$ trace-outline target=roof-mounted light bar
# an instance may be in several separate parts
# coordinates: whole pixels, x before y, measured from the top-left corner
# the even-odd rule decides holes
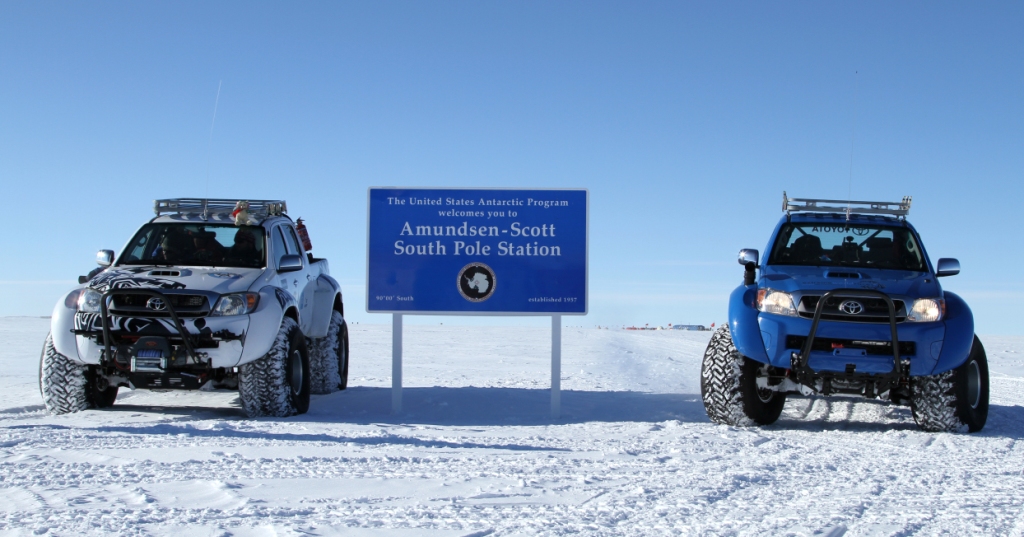
[[[784,190],[783,197],[783,211],[789,214],[796,212],[825,213],[847,214],[847,218],[852,214],[889,215],[904,218],[909,214],[912,196],[906,196],[899,202],[854,201],[800,198],[788,198]]]
[[[248,200],[226,199],[185,198],[154,200],[154,210],[157,216],[167,213],[184,214],[198,214],[205,220],[211,215],[230,215],[235,209],[238,201],[247,201],[249,214],[261,218],[286,214],[287,210],[286,202],[282,200]]]

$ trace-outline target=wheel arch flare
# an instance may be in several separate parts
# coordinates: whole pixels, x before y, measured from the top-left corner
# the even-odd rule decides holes
[[[256,310],[249,315],[250,322],[246,336],[246,343],[243,348],[241,357],[237,365],[241,365],[263,357],[273,347],[283,319],[289,310],[299,311],[293,296],[279,287],[268,285],[259,290],[260,300]]]
[[[53,345],[57,352],[78,363],[83,363],[78,350],[78,342],[73,331],[77,312],[77,306],[68,306],[68,302],[74,295],[75,299],[81,291],[80,287],[65,293],[55,306],[51,318],[50,329]]]
[[[946,327],[941,351],[931,374],[937,374],[957,368],[968,360],[975,339],[975,329],[972,311],[963,299],[952,292],[944,291],[943,293],[946,305],[946,312],[945,317],[942,321]]]
[[[769,363],[769,358],[767,354],[758,319],[759,312],[754,306],[757,294],[757,285],[744,286],[740,285],[731,293],[729,305],[729,323],[733,344],[740,354],[747,357],[763,363]]]

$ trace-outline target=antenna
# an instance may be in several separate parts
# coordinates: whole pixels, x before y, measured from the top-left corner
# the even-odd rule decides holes
[[[215,100],[215,103],[209,136],[207,153],[206,180],[206,196],[210,195],[209,194],[208,190],[209,184],[210,167],[212,148],[212,137],[214,129],[217,111],[219,103],[219,95],[221,91],[222,81],[221,79],[218,83],[218,88]]]
[[[851,140],[851,149],[850,166],[848,188],[848,200],[852,200],[852,177],[854,157],[855,135],[856,131],[857,111],[859,92],[859,72],[855,70],[855,89],[854,112]],[[846,220],[850,221],[851,208],[848,202],[846,213]]]

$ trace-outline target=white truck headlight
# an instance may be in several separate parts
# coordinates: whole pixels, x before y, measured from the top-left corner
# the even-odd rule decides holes
[[[210,315],[213,316],[225,316],[242,315],[254,311],[258,303],[259,295],[256,293],[235,293],[221,296],[218,300]]]
[[[941,320],[945,313],[945,302],[943,299],[931,298],[923,298],[914,300],[911,310],[907,316],[906,320],[912,322],[932,322]]]
[[[78,311],[88,313],[101,313],[102,293],[92,288],[86,288],[79,294],[77,306]]]
[[[757,309],[762,312],[796,317],[798,314],[793,301],[792,295],[788,293],[767,288],[758,290],[757,301]]]

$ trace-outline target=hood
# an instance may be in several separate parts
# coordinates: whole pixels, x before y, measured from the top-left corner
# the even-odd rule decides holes
[[[188,268],[149,266],[119,266],[103,271],[92,279],[88,285],[100,291],[105,291],[112,288],[149,288],[173,290],[181,290],[188,289],[213,292],[219,294],[235,293],[248,291],[252,285],[263,273],[265,269],[206,267],[192,267]]]
[[[915,298],[941,296],[941,288],[934,277],[926,272],[839,267],[776,265],[763,266],[757,287],[766,287],[792,293],[823,293],[830,290],[844,288],[874,290],[883,292],[891,296],[901,296]]]

